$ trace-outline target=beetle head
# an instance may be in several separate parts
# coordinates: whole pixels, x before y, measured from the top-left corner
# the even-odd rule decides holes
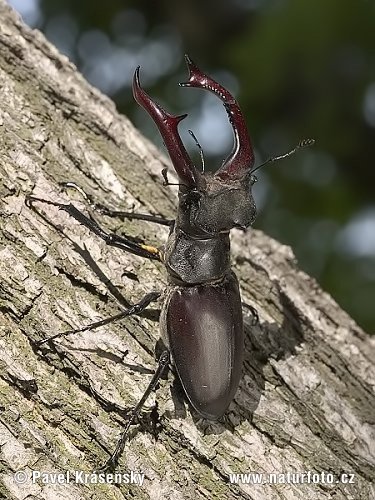
[[[183,230],[190,234],[203,237],[208,237],[221,232],[225,232],[237,227],[245,229],[253,223],[256,215],[256,208],[251,192],[252,178],[250,174],[246,175],[242,178],[237,180],[233,179],[225,182],[220,178],[206,172],[205,177],[206,185],[204,190],[196,190],[180,189],[179,198],[179,219],[178,223]]]
[[[186,61],[189,72],[189,81],[179,84],[184,87],[193,87],[211,91],[220,98],[224,105],[234,132],[234,145],[232,151],[215,174],[202,173],[195,167],[182,142],[178,132],[178,123],[188,115],[175,116],[171,115],[153,101],[140,85],[138,67],[135,73],[133,83],[133,94],[137,102],[148,111],[158,127],[168,151],[174,167],[180,182],[180,223],[183,229],[191,233],[199,235],[210,235],[229,230],[235,227],[248,227],[254,220],[256,211],[254,201],[251,194],[252,177],[250,173],[254,163],[254,154],[243,115],[235,99],[225,88],[199,70],[189,57],[185,56]]]

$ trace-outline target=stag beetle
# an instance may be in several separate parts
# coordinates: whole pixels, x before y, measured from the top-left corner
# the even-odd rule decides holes
[[[234,228],[246,229],[254,222],[256,209],[251,190],[255,179],[254,172],[263,165],[253,169],[254,154],[244,117],[235,99],[225,88],[201,71],[189,57],[185,56],[190,78],[181,87],[194,87],[212,92],[223,102],[234,132],[234,146],[231,153],[215,173],[199,172],[189,156],[178,133],[178,125],[187,115],[174,116],[157,105],[140,85],[140,67],[136,69],[133,81],[133,94],[136,101],[151,115],[161,134],[179,180],[179,199],[176,220],[170,221],[155,216],[113,211],[96,203],[75,183],[69,182],[64,185],[79,190],[92,207],[105,214],[149,221],[170,226],[170,233],[164,249],[137,243],[125,236],[105,232],[92,217],[88,217],[71,204],[62,204],[32,196],[27,197],[28,205],[39,202],[57,206],[104,240],[108,245],[116,246],[140,256],[161,261],[167,270],[168,278],[160,319],[161,336],[166,347],[159,359],[158,366],[143,396],[131,413],[114,451],[100,471],[115,467],[124,448],[130,426],[135,422],[145,401],[171,363],[174,366],[187,398],[191,405],[200,416],[214,421],[222,417],[234,396],[239,384],[242,368],[244,344],[243,321],[240,292],[237,277],[230,269],[230,230]],[[130,308],[116,315],[78,329],[61,332],[38,342],[39,345],[65,335],[90,330],[133,314],[139,314],[162,294],[153,291]],[[312,144],[313,140],[305,140],[287,154],[269,159],[266,163],[288,156],[299,148]]]

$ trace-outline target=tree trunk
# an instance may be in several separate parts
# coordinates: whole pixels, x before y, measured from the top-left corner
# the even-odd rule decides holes
[[[155,368],[154,346],[159,336],[157,318],[160,302],[143,314],[36,347],[33,341],[110,316],[126,304],[135,302],[151,290],[162,290],[167,279],[162,265],[107,246],[104,242],[55,207],[36,202],[33,210],[24,204],[28,194],[66,203],[73,199],[76,206],[87,211],[87,205],[79,193],[62,191],[58,183],[73,180],[98,201],[118,209],[173,217],[176,201],[175,189],[163,187],[160,172],[169,163],[124,117],[117,114],[114,104],[85,81],[76,68],[37,32],[26,28],[4,0],[0,0],[0,154],[0,361],[0,430],[2,477],[0,498],[118,499],[122,498],[183,499],[196,498],[251,499],[375,499],[373,484],[375,455],[374,422],[374,350],[371,340],[314,281],[299,270],[291,250],[256,230],[232,235],[233,267],[240,279],[245,319],[246,351],[242,382],[223,422],[211,424],[192,417],[171,372],[149,398],[125,448],[116,472],[145,472],[144,484],[80,484],[80,477],[58,485],[30,479],[32,469],[52,473],[79,470],[89,473],[107,459],[126,420],[126,411],[139,400]],[[102,226],[160,246],[167,236],[167,228],[140,221],[119,220],[95,214]],[[255,476],[231,484],[229,474],[264,473],[259,485]],[[15,483],[14,472],[23,469],[29,477],[26,483]],[[287,472],[307,475],[297,485],[288,480]],[[255,324],[248,305],[257,308],[260,322]],[[268,484],[269,473],[275,473],[280,484]],[[306,473],[326,474],[325,483]]]

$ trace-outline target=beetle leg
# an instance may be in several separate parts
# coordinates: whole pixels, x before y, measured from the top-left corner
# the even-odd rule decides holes
[[[259,316],[258,312],[256,308],[246,303],[242,303],[243,308],[244,308],[248,309],[253,317],[252,322],[253,325],[255,325],[259,324]]]
[[[114,233],[107,233],[94,219],[87,217],[84,213],[79,210],[72,204],[65,204],[54,202],[29,195],[26,198],[26,204],[31,207],[32,203],[36,201],[54,206],[66,212],[80,223],[105,241],[107,245],[121,248],[121,249],[140,256],[154,260],[162,260],[161,251],[154,246],[136,243],[125,236],[120,236]]]
[[[86,331],[92,330],[105,325],[132,315],[138,315],[144,311],[148,307],[150,303],[156,300],[160,297],[161,293],[159,292],[151,292],[145,296],[137,303],[133,305],[124,311],[117,314],[96,322],[91,323],[83,327],[76,329],[60,332],[49,337],[36,342],[36,345],[39,346],[57,338],[62,337],[69,335]]]
[[[126,440],[131,426],[137,418],[144,404],[148,397],[155,388],[157,384],[167,369],[170,362],[170,354],[168,350],[165,350],[161,355],[158,362],[158,366],[151,380],[142,397],[131,413],[128,421],[121,434],[114,451],[110,457],[103,466],[94,472],[104,472],[110,469],[114,469],[117,465],[120,457],[124,449]]]
[[[74,189],[79,192],[92,209],[104,215],[111,217],[117,217],[121,219],[138,220],[142,220],[158,224],[167,226],[171,226],[174,222],[174,220],[168,219],[163,218],[163,217],[146,214],[140,214],[129,212],[113,210],[101,204],[94,201],[90,195],[89,195],[78,185],[74,182],[70,181],[60,183],[61,186],[66,189]]]

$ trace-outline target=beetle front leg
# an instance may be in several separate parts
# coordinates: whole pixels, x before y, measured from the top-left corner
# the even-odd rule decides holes
[[[66,212],[81,224],[105,241],[107,245],[117,247],[134,254],[143,257],[153,260],[162,260],[161,251],[154,246],[136,243],[125,236],[120,236],[114,233],[108,233],[93,219],[88,217],[73,205],[71,204],[64,204],[29,195],[27,196],[25,201],[28,206],[32,207],[33,202],[39,202],[54,206]]]
[[[158,362],[158,366],[151,380],[142,397],[131,413],[128,421],[120,436],[115,449],[111,456],[101,468],[94,471],[97,473],[116,468],[120,457],[124,449],[126,440],[131,426],[137,418],[144,404],[148,397],[155,388],[157,384],[167,369],[170,362],[170,354],[168,350],[165,350],[161,355]]]
[[[141,220],[166,226],[173,226],[174,220],[148,214],[141,214],[130,212],[123,211],[113,210],[109,208],[104,205],[93,200],[93,198],[89,195],[77,184],[74,182],[70,181],[66,182],[60,183],[61,186],[66,189],[74,189],[79,192],[84,199],[89,205],[92,209],[102,214],[110,217],[123,219],[134,220]]]

